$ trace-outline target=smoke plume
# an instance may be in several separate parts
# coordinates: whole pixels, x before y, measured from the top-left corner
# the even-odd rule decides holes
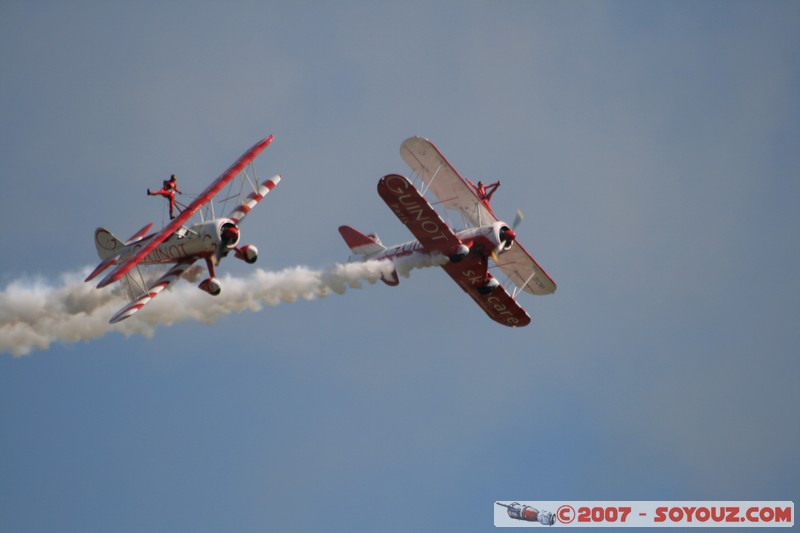
[[[371,261],[340,264],[319,271],[300,266],[273,272],[257,269],[247,278],[222,277],[223,292],[213,298],[181,279],[168,291],[157,298],[134,316],[115,325],[107,322],[126,302],[119,287],[97,290],[94,283],[82,282],[89,270],[62,275],[58,286],[49,285],[39,280],[15,280],[0,292],[0,354],[9,353],[15,356],[28,355],[31,351],[47,349],[53,342],[75,342],[95,339],[111,331],[118,331],[126,335],[139,334],[151,337],[158,325],[167,326],[191,320],[211,323],[222,316],[247,310],[258,311],[265,305],[270,306],[304,300],[323,298],[331,294],[344,294],[348,288],[361,288],[363,281],[372,284],[395,269],[402,277],[408,277],[411,270],[441,264],[441,256],[419,256],[414,259],[399,259],[394,261]],[[186,272],[184,278],[195,281],[204,271],[194,269]]]

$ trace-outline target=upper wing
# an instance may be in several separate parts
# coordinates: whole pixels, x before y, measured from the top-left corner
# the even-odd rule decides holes
[[[167,272],[150,286],[145,293],[134,300],[127,306],[114,315],[110,320],[110,323],[117,323],[129,317],[138,311],[171,284],[178,280],[185,270],[191,266],[196,260],[196,258],[188,258],[177,263]]]
[[[409,166],[425,183],[445,208],[459,210],[475,226],[497,222],[496,216],[479,198],[464,178],[453,168],[442,154],[429,140],[419,137],[411,137],[403,142],[400,150],[401,156]]]
[[[140,262],[160,244],[176,231],[206,203],[224,187],[249,163],[272,142],[274,135],[268,137],[258,142],[249,149],[232,165],[221,175],[169,224],[159,233],[150,238],[145,245],[126,261],[120,264],[97,285],[101,288],[120,279],[131,270],[134,266]]]
[[[454,254],[462,244],[460,240],[427,201],[407,178],[396,174],[389,174],[379,180],[377,188],[379,194],[403,224],[405,224],[422,245],[426,252],[440,251],[450,255]]]
[[[501,253],[498,259],[497,265],[511,280],[517,287],[535,295],[545,295],[555,293],[557,285],[533,258],[517,241],[511,248]]]
[[[511,327],[520,327],[528,325],[532,320],[527,313],[507,291],[500,284],[488,296],[479,292],[486,279],[488,264],[488,259],[478,254],[471,254],[458,263],[448,262],[442,266],[448,274],[475,302],[493,320],[503,325]]]

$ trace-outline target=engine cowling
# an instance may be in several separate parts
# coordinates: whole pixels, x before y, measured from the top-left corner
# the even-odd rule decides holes
[[[235,252],[235,257],[239,259],[244,261],[249,264],[252,264],[256,262],[258,257],[258,249],[253,245],[249,244],[239,248],[237,248]]]
[[[516,238],[516,234],[513,229],[512,229],[507,226],[503,225],[499,230],[498,236],[499,236],[500,245],[503,250],[508,250],[513,244]]]
[[[220,250],[226,253],[230,250],[235,248],[238,243],[239,243],[240,235],[238,227],[233,221],[224,221],[219,227],[218,232],[219,246]]]

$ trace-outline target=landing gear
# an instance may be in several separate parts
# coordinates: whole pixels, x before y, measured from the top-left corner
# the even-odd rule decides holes
[[[457,263],[464,259],[468,255],[470,250],[467,246],[462,244],[452,253],[448,256],[449,260],[453,263]]]
[[[221,285],[215,277],[214,264],[211,257],[206,257],[206,263],[210,277],[202,281],[198,286],[202,290],[213,296],[219,295],[221,291]]]
[[[213,277],[211,277],[204,280],[200,283],[198,287],[202,290],[213,296],[219,295],[221,291],[221,285],[217,279]]]
[[[499,282],[494,277],[489,277],[482,286],[477,289],[480,295],[487,296],[494,292],[499,286]]]
[[[244,261],[249,264],[252,264],[256,262],[258,257],[258,252],[257,248],[253,245],[246,245],[240,248],[235,248],[235,257],[239,259]]]

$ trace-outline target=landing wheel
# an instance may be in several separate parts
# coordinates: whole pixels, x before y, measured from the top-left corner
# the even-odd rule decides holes
[[[199,284],[199,288],[204,291],[213,296],[219,295],[221,291],[221,285],[216,278],[207,278]]]
[[[487,284],[477,289],[480,295],[487,296],[491,294],[497,289],[498,285]]]
[[[457,263],[461,261],[469,254],[470,250],[466,245],[461,244],[454,250],[450,250],[452,253],[448,257],[451,263]]]
[[[486,279],[483,285],[477,289],[479,293],[484,296],[487,296],[495,291],[500,285],[498,281],[493,277],[489,274]]]

